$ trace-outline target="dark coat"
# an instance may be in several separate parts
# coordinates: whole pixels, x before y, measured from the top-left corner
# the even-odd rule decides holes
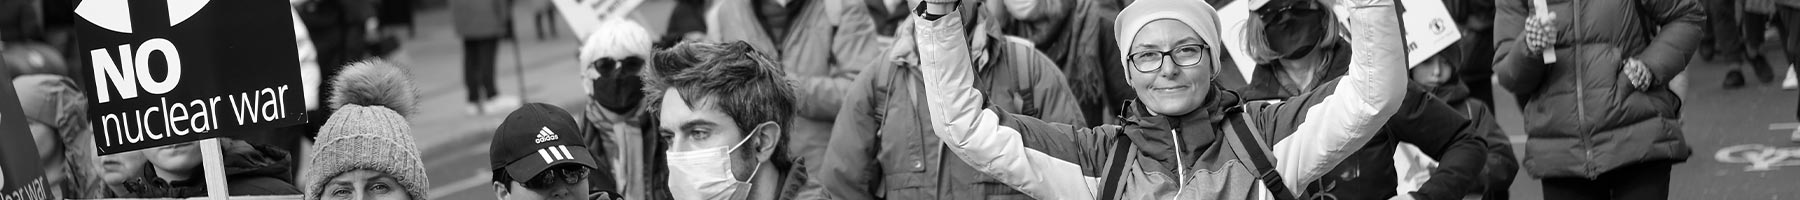
[[[490,39],[501,38],[511,35],[511,0],[454,0],[450,1],[456,32],[464,39]]]
[[[809,193],[824,193],[835,199],[873,199],[881,195],[891,199],[1024,199],[1028,197],[993,178],[974,169],[946,149],[929,126],[922,78],[915,64],[900,64],[868,69],[859,76],[846,95],[825,153],[824,165],[814,171],[814,180],[823,191],[809,191]],[[1032,47],[993,36],[993,46],[989,51],[994,60],[976,72],[976,88],[987,93],[987,101],[1006,111],[1056,122],[1080,125],[1084,123],[1064,77],[1053,62]]]
[[[1496,49],[1494,70],[1500,85],[1524,99],[1522,111],[1530,141],[1526,145],[1524,166],[1532,176],[1542,178],[1594,178],[1611,170],[1640,163],[1662,161],[1684,162],[1693,152],[1684,141],[1680,116],[1682,100],[1665,85],[1685,68],[1702,34],[1701,27],[1706,18],[1700,4],[1693,0],[1548,0],[1550,10],[1559,15],[1553,24],[1560,32],[1554,48],[1558,62],[1545,65],[1540,52],[1530,52],[1519,39],[1525,20],[1532,12],[1529,0],[1501,0],[1496,2],[1497,15],[1495,35]],[[1646,90],[1636,90],[1621,72],[1628,57],[1641,60],[1653,75],[1653,86]]]

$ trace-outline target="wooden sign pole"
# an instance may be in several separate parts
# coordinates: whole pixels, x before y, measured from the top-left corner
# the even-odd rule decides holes
[[[1544,0],[1533,0],[1535,13],[1536,16],[1550,16],[1549,4]],[[1542,54],[1543,60],[1545,64],[1551,64],[1557,62],[1555,51],[1553,45],[1550,45],[1551,47],[1542,50]],[[1554,41],[1550,41],[1550,43],[1554,44]]]
[[[207,187],[208,199],[215,200],[224,200],[228,199],[229,193],[226,178],[224,172],[222,149],[218,138],[211,138],[199,141],[202,153],[202,167]]]

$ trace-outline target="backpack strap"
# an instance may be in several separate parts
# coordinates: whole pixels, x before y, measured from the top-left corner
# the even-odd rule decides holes
[[[1122,187],[1122,175],[1128,160],[1130,160],[1130,153],[1133,148],[1129,138],[1115,138],[1113,148],[1108,158],[1107,164],[1103,171],[1103,185],[1099,199],[1117,199]]]
[[[1297,199],[1284,182],[1281,176],[1274,168],[1275,159],[1271,153],[1270,146],[1263,142],[1262,135],[1245,122],[1246,118],[1250,118],[1247,112],[1240,117],[1226,119],[1229,133],[1224,134],[1227,139],[1226,143],[1235,149],[1235,153],[1238,157],[1257,177],[1265,186],[1273,197],[1278,200],[1293,200]]]

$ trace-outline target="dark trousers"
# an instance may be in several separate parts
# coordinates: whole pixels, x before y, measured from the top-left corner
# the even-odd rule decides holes
[[[1705,9],[1708,15],[1707,19],[1708,23],[1706,27],[1709,31],[1709,35],[1712,42],[1708,48],[1719,54],[1725,54],[1741,52],[1743,44],[1740,39],[1742,30],[1737,22],[1736,16],[1738,13],[1736,0],[1709,0],[1705,2]]]
[[[1780,6],[1777,10],[1777,27],[1781,35],[1782,42],[1785,51],[1785,55],[1791,66],[1800,59],[1800,8],[1796,8],[1784,6]],[[1796,110],[1796,117],[1800,119],[1800,110]],[[1779,72],[1782,70],[1775,70]]]
[[[472,103],[480,103],[499,95],[495,80],[495,69],[498,43],[500,39],[494,38],[484,39],[465,39],[463,43],[464,53],[464,83],[467,90],[467,98]]]
[[[1657,200],[1668,199],[1671,168],[1674,162],[1658,161],[1621,167],[1602,174],[1598,178],[1590,180],[1585,178],[1548,178],[1542,179],[1543,194],[1545,200]]]

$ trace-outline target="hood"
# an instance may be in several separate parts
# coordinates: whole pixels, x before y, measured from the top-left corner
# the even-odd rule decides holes
[[[1302,94],[1318,86],[1344,75],[1347,71],[1352,51],[1339,45],[1329,47],[1334,53],[1327,57],[1321,70],[1315,71],[1312,84],[1299,89],[1288,87],[1289,82],[1285,81],[1285,75],[1277,74],[1286,66],[1281,62],[1272,62],[1258,65],[1252,73],[1252,81],[1246,85],[1234,87],[1226,86],[1241,93],[1243,99],[1252,100],[1284,99]]]
[[[287,172],[291,170],[289,165],[293,162],[293,157],[286,151],[263,145],[253,145],[243,141],[233,140],[221,140],[221,150],[224,156],[225,174],[229,177],[264,176],[276,178],[288,182],[293,182],[292,178],[287,176]]]
[[[1147,110],[1140,101],[1133,100],[1125,108],[1125,112],[1120,116],[1125,129],[1124,134],[1139,150],[1142,155],[1163,165],[1165,169],[1177,169],[1177,163],[1193,163],[1197,161],[1205,148],[1216,144],[1220,137],[1216,127],[1224,121],[1225,117],[1241,100],[1235,92],[1223,89],[1215,84],[1202,107],[1186,116],[1172,116],[1156,115]],[[1177,151],[1181,152],[1180,162],[1176,162],[1175,157]],[[1173,129],[1177,134],[1170,134]],[[1176,146],[1178,139],[1180,145]]]
[[[242,141],[226,139],[220,140],[224,157],[225,173],[229,178],[250,177],[270,177],[289,182],[293,181],[285,175],[292,158],[287,152],[269,147],[252,145]],[[141,168],[140,177],[127,180],[122,186],[134,196],[120,198],[180,198],[202,196],[206,194],[206,186],[204,172],[185,181],[170,181],[159,178],[155,175],[154,166],[147,162]]]

